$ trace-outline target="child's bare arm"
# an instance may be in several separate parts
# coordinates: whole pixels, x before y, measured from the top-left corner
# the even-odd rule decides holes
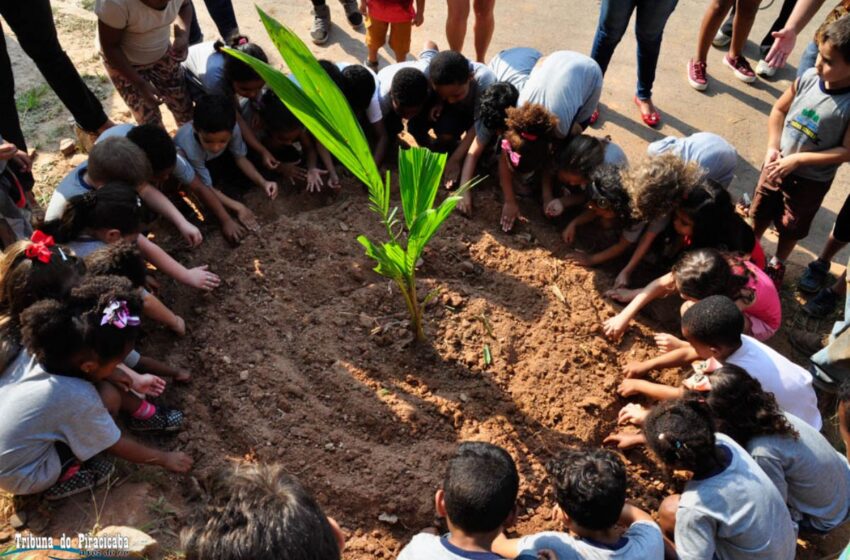
[[[252,163],[244,156],[235,157],[236,164],[245,175],[257,186],[264,190],[269,198],[272,199],[276,198],[278,191],[278,184],[274,181],[268,181],[263,177]]]
[[[616,243],[605,249],[590,256],[588,261],[590,266],[596,266],[603,263],[618,257],[631,247],[633,244],[623,237],[621,236]]]
[[[260,154],[265,167],[271,170],[276,169],[279,163],[270,151],[260,142],[253,129],[243,116],[237,104],[236,109],[236,120],[243,138],[246,144]]]
[[[501,532],[491,544],[491,551],[503,558],[515,558],[518,556],[519,552],[518,544],[520,539],[516,538],[508,538]]]
[[[383,119],[371,124],[376,137],[375,147],[373,151],[373,157],[377,167],[380,167],[386,155],[389,144],[389,137],[384,124]]]
[[[463,138],[451,155],[448,159],[445,168],[443,176],[443,181],[446,186],[452,186],[458,181],[464,161],[476,136],[474,125],[466,131]]]
[[[202,234],[196,226],[192,225],[165,195],[155,187],[145,182],[141,187],[139,191],[139,195],[148,207],[155,212],[163,216],[175,226],[187,242],[189,246],[193,248],[199,246],[203,240]]]
[[[647,225],[647,230],[642,234],[634,251],[629,261],[616,278],[613,287],[615,288],[627,287],[630,277],[634,270],[640,263],[651,247],[658,234],[654,232],[649,231]]]
[[[460,178],[460,185],[466,184],[468,182],[474,177],[477,165],[487,146],[476,136],[472,142],[463,163]]]
[[[781,136],[787,114],[796,94],[796,80],[780,97],[774,104],[769,115],[768,126],[768,155],[774,149],[778,154],[780,147]],[[765,163],[770,163],[766,159]]]
[[[562,233],[562,240],[568,245],[572,245],[576,240],[577,228],[592,222],[596,219],[596,214],[592,209],[587,209],[578,216],[569,222]]]
[[[120,438],[107,452],[120,458],[134,463],[160,466],[173,472],[182,473],[188,472],[192,466],[193,460],[186,454],[182,452],[166,452],[146,446],[122,434]]]
[[[166,326],[180,336],[186,335],[185,322],[181,317],[176,314],[156,297],[149,293],[144,296],[143,303],[143,314],[147,317]]]
[[[513,177],[504,153],[499,159],[499,179],[504,201],[500,223],[502,228],[506,232],[511,231],[517,218],[519,218],[519,208],[516,199],[513,187]]]
[[[688,365],[699,359],[699,356],[690,344],[683,347],[675,349],[654,358],[641,362],[627,364],[624,368],[625,375],[629,378],[640,377],[651,371],[670,368],[681,367]]]
[[[607,320],[603,325],[606,335],[613,338],[619,338],[640,310],[649,303],[654,300],[668,295],[675,287],[675,282],[672,273],[668,273],[663,276],[653,281],[644,288],[619,314],[612,318]]]
[[[636,506],[626,503],[623,508],[618,522],[621,525],[627,527],[638,521],[654,521],[651,515]]]
[[[232,243],[239,243],[246,233],[245,228],[234,220],[227,211],[215,188],[205,185],[196,174],[189,186],[189,191],[197,197],[201,202],[218,220],[223,234],[228,241]],[[222,197],[230,199],[221,193]]]
[[[140,233],[136,240],[140,251],[145,258],[158,269],[180,282],[197,289],[212,290],[220,284],[220,278],[207,270],[208,265],[187,269],[181,264],[175,260],[163,250]]]
[[[638,395],[642,395],[655,400],[671,400],[683,397],[686,390],[682,387],[674,387],[645,380],[639,379],[624,379],[618,388],[618,392],[621,396],[626,397]]]
[[[176,368],[166,363],[156,359],[144,356],[140,356],[139,360],[135,367],[140,371],[152,374],[158,376],[172,378],[176,381],[187,382],[191,379],[191,375],[188,371],[181,368]]]

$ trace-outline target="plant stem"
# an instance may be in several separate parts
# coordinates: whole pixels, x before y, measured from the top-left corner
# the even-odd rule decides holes
[[[415,279],[415,275],[413,275],[398,282],[398,284],[405,298],[406,305],[407,305],[410,317],[410,328],[414,333],[418,341],[425,341],[426,337],[424,331],[422,320],[422,310],[417,297]]]

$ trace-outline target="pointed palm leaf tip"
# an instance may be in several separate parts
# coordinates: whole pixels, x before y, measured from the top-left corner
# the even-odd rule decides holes
[[[389,196],[373,158],[367,140],[348,103],[340,90],[318,63],[314,55],[295,33],[257,7],[259,15],[271,39],[300,87],[279,70],[236,49],[226,48],[223,51],[247,64],[261,76],[268,86],[319,141],[347,168],[369,188],[371,205],[377,211],[385,213],[389,206]]]

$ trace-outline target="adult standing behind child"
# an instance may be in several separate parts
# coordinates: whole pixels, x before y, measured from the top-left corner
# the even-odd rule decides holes
[[[494,11],[495,5],[495,0],[472,0],[472,5],[475,17],[474,30],[474,45],[477,61],[483,64],[495,27]],[[451,50],[462,52],[467,30],[467,24],[470,8],[470,0],[447,0],[446,36]]]
[[[378,51],[386,42],[389,31],[389,45],[392,49],[397,62],[404,62],[410,50],[412,26],[420,27],[424,21],[425,0],[416,0],[415,10],[412,0],[361,0],[360,9],[365,16],[366,26],[366,44],[368,51],[367,66],[374,72],[378,72]]]
[[[776,226],[779,236],[776,253],[765,269],[779,288],[784,277],[786,261],[799,240],[807,236],[812,222],[833,182],[838,167],[850,159],[850,37],[850,18],[845,17],[820,30],[817,38],[819,54],[815,68],[807,71],[777,100],[771,112],[768,127],[768,148],[750,212],[758,240],[772,223]]]
[[[179,126],[192,119],[192,105],[180,63],[188,55],[188,31],[193,15],[191,3],[187,0],[96,0],[95,11],[98,16],[98,43],[108,75],[138,124],[154,124],[163,126],[159,105],[165,102]],[[174,26],[174,43],[170,42],[172,25]]]

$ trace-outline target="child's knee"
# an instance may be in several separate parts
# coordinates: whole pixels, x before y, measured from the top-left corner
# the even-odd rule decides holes
[[[102,381],[97,384],[97,389],[100,397],[105,407],[111,416],[116,417],[119,413],[121,406],[122,399],[120,393],[116,387],[107,381]]]
[[[676,521],[676,514],[678,507],[680,498],[680,494],[674,494],[664,499],[660,505],[658,511],[658,515],[659,525],[665,535],[672,539],[674,533]]]

